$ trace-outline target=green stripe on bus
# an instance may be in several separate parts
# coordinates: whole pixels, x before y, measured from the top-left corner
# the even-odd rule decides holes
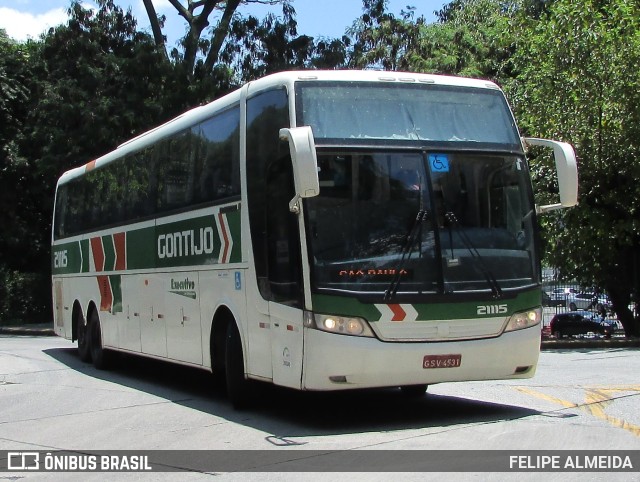
[[[417,320],[421,321],[440,320],[472,319],[478,318],[478,307],[506,305],[505,317],[517,312],[541,306],[541,295],[539,289],[533,289],[518,294],[516,298],[495,300],[489,298],[485,301],[480,300],[468,302],[462,302],[453,300],[449,302],[411,304],[417,313]],[[371,322],[379,321],[382,314],[375,304],[397,304],[381,301],[377,303],[364,303],[354,298],[331,295],[312,294],[313,311],[318,313],[360,317]],[[495,318],[497,310],[486,309],[486,316]]]
[[[64,274],[77,273],[81,270],[82,262],[80,247],[78,242],[72,242],[53,246],[52,250],[51,266],[53,274]]]
[[[126,241],[127,263],[127,269],[131,270],[138,269],[150,269],[155,267],[156,250],[155,243],[155,227],[148,227],[127,232]]]
[[[112,313],[116,313],[123,312],[122,299],[121,279],[121,275],[110,275],[109,278],[111,286],[113,296],[113,300]]]
[[[82,259],[81,272],[86,273],[90,272],[89,240],[85,239],[80,241],[80,248]]]
[[[330,314],[348,316],[355,316],[363,318],[368,321],[375,321],[379,319],[381,314],[374,304],[363,303],[352,297],[314,294],[312,297],[313,308],[314,312],[325,314]]]
[[[220,263],[221,250],[230,246],[231,250],[227,255],[229,263],[242,262],[241,235],[241,212],[236,205],[222,211],[229,229],[218,225],[218,212],[161,225],[126,231],[126,270],[213,265]],[[52,249],[52,274],[90,273],[90,244],[88,238],[78,241],[56,245]],[[104,271],[114,271],[117,258],[113,235],[103,235],[101,238],[105,259]],[[219,228],[228,237],[226,247],[219,233]]]
[[[114,270],[115,262],[115,250],[113,241],[113,237],[111,235],[102,236],[102,242],[105,258],[104,271],[110,271]]]
[[[234,263],[241,262],[241,223],[240,210],[235,210],[227,213],[227,220],[229,228],[231,238],[233,242],[232,250],[230,256],[229,262]]]

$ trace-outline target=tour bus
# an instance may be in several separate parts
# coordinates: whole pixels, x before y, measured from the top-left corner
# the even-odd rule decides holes
[[[429,384],[457,381],[530,378],[534,374],[539,356],[541,313],[541,272],[537,214],[577,204],[577,172],[574,148],[563,142],[521,138],[502,90],[490,81],[422,74],[372,71],[305,71],[278,73],[247,84],[214,102],[194,109],[123,144],[111,152],[63,174],[57,184],[52,234],[52,283],[55,334],[77,342],[79,357],[104,369],[115,351],[136,354],[209,370],[224,377],[229,398],[237,408],[252,402],[251,382],[260,381],[301,390],[335,390],[396,386],[409,395],[423,395]],[[559,190],[558,204],[535,205],[526,152],[531,144],[553,149]]]

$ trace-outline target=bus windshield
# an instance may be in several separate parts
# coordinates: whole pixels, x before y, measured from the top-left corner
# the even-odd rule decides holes
[[[406,293],[458,293],[466,291],[492,291],[497,295],[504,289],[526,287],[540,282],[534,245],[534,207],[526,162],[521,155],[500,155],[485,153],[374,150],[370,149],[327,151],[318,152],[320,195],[306,200],[307,224],[314,289],[351,292]]]
[[[311,125],[317,144],[345,145],[382,144],[386,145],[417,140],[435,143],[453,143],[456,148],[498,148],[502,150],[522,151],[515,123],[502,92],[496,89],[405,83],[331,82],[305,82],[296,83],[296,104],[298,125]]]

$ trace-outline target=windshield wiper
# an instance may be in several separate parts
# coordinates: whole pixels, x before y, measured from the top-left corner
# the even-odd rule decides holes
[[[449,225],[449,229],[454,226],[463,243],[480,269],[493,293],[494,298],[502,298],[502,291],[497,280],[490,270],[487,267],[482,257],[460,225],[460,224],[453,212],[450,211],[445,213],[445,218]],[[453,245],[451,242],[451,249],[453,253]]]
[[[400,261],[396,269],[396,272],[389,286],[385,292],[384,300],[389,300],[395,296],[399,285],[406,260],[408,254],[409,257],[416,240],[418,237],[419,229],[422,222],[428,218],[428,212],[421,208],[417,213],[416,217],[407,237],[407,240],[402,249]]]

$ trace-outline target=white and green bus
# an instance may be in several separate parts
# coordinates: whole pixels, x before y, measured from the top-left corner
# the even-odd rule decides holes
[[[337,390],[371,387],[401,387],[408,394],[423,394],[429,384],[454,381],[527,378],[534,375],[539,355],[541,310],[541,270],[536,214],[577,203],[577,171],[574,151],[568,144],[538,139],[522,139],[501,89],[489,81],[419,74],[364,71],[306,71],[275,74],[250,83],[212,103],[197,108],[118,147],[114,151],[62,175],[57,184],[52,237],[52,283],[55,333],[78,343],[79,356],[103,369],[114,350],[171,361],[224,374],[230,399],[238,407],[250,401],[252,379],[302,390]],[[536,206],[525,151],[528,143],[554,148],[560,195],[559,204]]]

